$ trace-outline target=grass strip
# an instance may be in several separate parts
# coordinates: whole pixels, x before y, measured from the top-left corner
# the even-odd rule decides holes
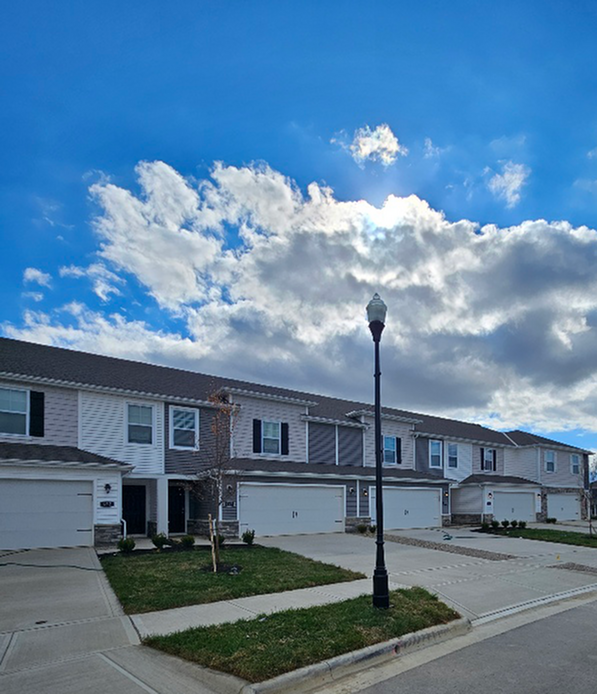
[[[535,540],[565,544],[569,545],[590,547],[597,548],[597,536],[591,536],[584,533],[548,529],[528,528],[523,529],[513,529],[501,530],[496,534],[501,534],[510,537],[516,537]]]
[[[102,557],[101,562],[110,583],[127,614],[141,613],[197,604],[201,604],[256,595],[349,581],[365,578],[366,575],[306,558],[296,554],[273,548],[255,546],[249,549],[222,549],[221,562],[228,565],[237,565],[242,568],[237,575],[205,571],[211,564],[211,554],[207,551],[199,550],[172,553],[164,552],[141,555],[115,555]]]
[[[343,602],[309,608],[289,610],[251,620],[206,627],[195,628],[165,636],[153,636],[143,642],[149,646],[207,667],[235,675],[251,682],[259,682],[302,667],[435,625],[447,623],[461,616],[423,588],[416,587],[391,592],[391,607],[387,611],[372,607],[371,596],[363,596]]]

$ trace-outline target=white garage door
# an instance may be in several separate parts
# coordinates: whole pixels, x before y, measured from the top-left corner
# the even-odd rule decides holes
[[[93,545],[93,506],[92,483],[82,481],[0,480],[0,549],[11,549]]]
[[[310,533],[344,532],[344,487],[332,486],[324,486],[240,483],[239,488],[239,517],[241,534],[248,529],[254,529],[257,536]]]
[[[554,517],[560,520],[576,520],[580,519],[580,500],[578,494],[547,494],[547,516]]]
[[[441,526],[441,489],[400,489],[383,487],[383,506],[384,530],[397,529],[403,529]],[[370,487],[370,512],[372,519],[372,523],[376,523],[376,487]]]
[[[493,510],[494,519],[499,521],[506,520],[513,520],[531,522],[535,521],[535,495],[531,492],[514,492],[494,491]]]

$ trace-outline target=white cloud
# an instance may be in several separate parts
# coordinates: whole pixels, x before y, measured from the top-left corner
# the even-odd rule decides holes
[[[368,125],[356,130],[352,141],[348,146],[341,145],[349,151],[354,160],[360,165],[367,161],[379,162],[385,167],[394,164],[398,155],[404,156],[408,155],[408,149],[399,143],[397,138],[387,124],[381,124],[372,130]],[[331,142],[339,142],[336,138]]]
[[[60,277],[67,277],[80,278],[87,277],[91,280],[94,293],[103,301],[106,302],[110,299],[110,295],[122,295],[116,284],[124,284],[125,280],[115,273],[111,271],[102,263],[94,263],[85,268],[73,265],[69,266],[64,266],[59,269]]]
[[[50,288],[51,286],[51,275],[33,267],[29,267],[24,270],[23,277],[23,283],[36,283],[42,286]]]
[[[380,208],[363,201],[338,201],[330,189],[313,183],[303,193],[293,181],[266,166],[232,167],[216,164],[209,179],[192,183],[162,162],[140,164],[138,193],[104,182],[91,187],[99,208],[95,222],[102,270],[75,266],[61,270],[62,276],[102,277],[116,290],[124,272],[134,276],[163,309],[160,326],[176,315],[178,331],[156,330],[150,324],[72,303],[57,312],[26,312],[22,326],[4,325],[6,335],[297,388],[365,400],[371,399],[371,344],[363,308],[376,290],[390,307],[383,341],[384,401],[394,406],[513,426],[526,425],[549,430],[582,427],[597,429],[597,242],[596,231],[562,222],[528,221],[506,229],[479,227],[469,220],[451,221],[416,196],[401,198],[390,195]],[[230,229],[241,241],[230,240]]]
[[[427,137],[424,141],[424,158],[428,159],[437,158],[439,157],[443,150],[439,147],[434,145],[431,138]]]
[[[31,292],[23,292],[22,296],[25,298],[30,299],[36,302],[38,302],[42,301],[44,297],[43,293],[30,291]]]
[[[520,201],[522,188],[526,184],[531,171],[527,166],[509,161],[502,163],[502,173],[497,173],[492,176],[488,182],[487,186],[496,198],[505,200],[508,208],[512,208]]]
[[[587,156],[589,159],[593,159],[597,157],[597,147],[587,152]]]

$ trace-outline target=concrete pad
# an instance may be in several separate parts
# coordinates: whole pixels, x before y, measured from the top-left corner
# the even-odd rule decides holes
[[[131,633],[128,619],[115,617],[65,625],[17,632],[14,636],[2,665],[2,671],[6,672],[35,666],[66,658],[70,658],[98,651],[130,645],[134,637]]]
[[[597,589],[597,576],[564,570],[546,569],[536,569],[525,572],[520,572],[514,573],[508,576],[501,576],[502,580],[521,586],[530,587],[545,595],[550,595],[581,587],[595,586]]]

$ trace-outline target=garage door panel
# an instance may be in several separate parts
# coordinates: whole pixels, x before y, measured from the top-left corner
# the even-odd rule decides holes
[[[254,529],[258,536],[272,535],[329,532],[339,532],[344,530],[344,488],[331,486],[267,485],[241,484],[239,490],[239,516],[241,533],[247,529]]]
[[[384,529],[406,529],[426,527],[437,527],[441,525],[441,491],[437,489],[412,489],[384,488],[383,493],[384,517]],[[370,494],[370,511],[372,522],[376,523],[376,489],[372,486]]]
[[[501,492],[497,491],[494,493],[493,508],[493,514],[496,520],[521,520],[529,522],[535,521],[535,495],[531,492]]]
[[[93,506],[92,483],[86,481],[28,480],[0,480],[0,548],[5,549],[89,545],[93,544]]]
[[[580,500],[578,494],[547,494],[547,516],[554,517],[558,520],[576,520],[580,519]]]

